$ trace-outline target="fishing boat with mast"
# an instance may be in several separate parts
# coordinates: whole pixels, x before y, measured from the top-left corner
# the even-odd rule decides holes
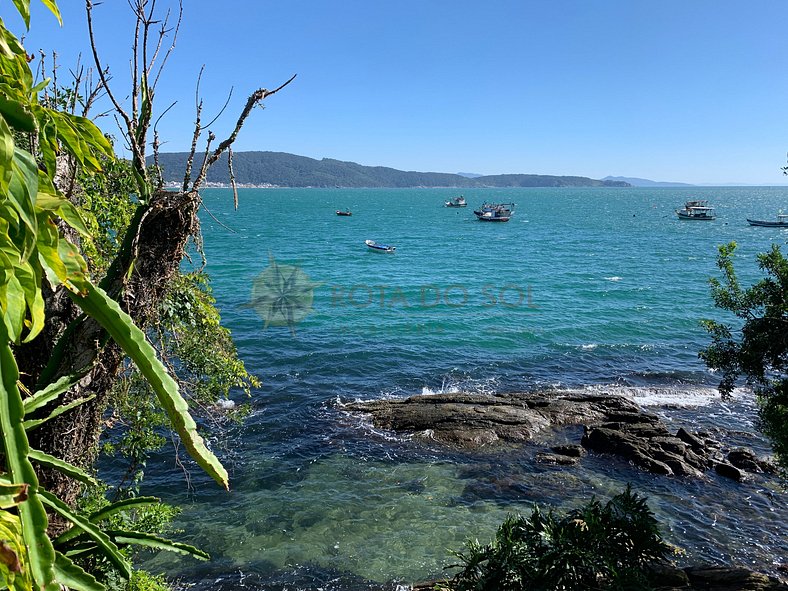
[[[454,198],[450,200],[445,202],[445,207],[454,208],[467,207],[467,203],[463,195]]]
[[[689,220],[708,221],[715,220],[716,216],[714,212],[714,208],[710,206],[707,200],[691,200],[686,202],[683,209],[676,210],[676,213],[680,220]]]
[[[513,214],[515,203],[503,203],[495,204],[485,203],[478,209],[473,212],[479,221],[496,222],[508,222]]]

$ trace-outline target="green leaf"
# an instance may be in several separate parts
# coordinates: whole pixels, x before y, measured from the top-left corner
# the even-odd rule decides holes
[[[53,0],[42,0],[42,2],[54,15],[57,19],[59,24],[62,26],[62,17],[56,2]]]
[[[96,393],[94,393],[89,395],[72,401],[67,404],[56,407],[47,417],[40,419],[28,419],[23,422],[23,426],[26,431],[30,431],[44,423],[59,416],[80,405],[96,397]]]
[[[0,115],[0,171],[2,171],[2,176],[0,176],[0,188],[4,193],[8,191],[12,173],[11,167],[14,151],[14,137],[13,132],[4,118]]]
[[[135,497],[115,502],[90,515],[88,520],[92,523],[97,524],[118,513],[160,503],[162,501],[155,497]],[[59,546],[81,535],[82,532],[75,528],[73,528],[61,534],[56,540]]]
[[[45,319],[45,306],[41,290],[41,277],[40,268],[34,269],[29,261],[23,264],[14,266],[14,274],[20,285],[23,291],[25,300],[26,307],[30,312],[30,320],[25,320],[25,324],[28,329],[28,334],[22,342],[28,342],[34,339],[44,327]]]
[[[160,499],[156,497],[149,497],[135,497],[115,502],[90,515],[90,522],[97,523],[104,520],[118,513],[161,503]]]
[[[37,490],[38,482],[34,469],[28,458],[29,444],[22,424],[23,412],[23,404],[17,385],[18,371],[14,357],[9,345],[4,323],[0,323],[0,428],[5,456],[5,462],[11,478],[14,482],[29,484],[30,495],[27,501],[19,505],[18,509],[32,574],[39,588],[48,591],[59,591],[59,586],[55,579],[54,566],[55,556],[52,544],[47,534],[48,519]]]
[[[226,470],[215,456],[206,446],[202,438],[197,432],[197,426],[189,412],[188,405],[181,395],[177,384],[157,357],[155,350],[147,340],[143,332],[135,325],[130,317],[101,289],[86,281],[86,292],[84,297],[68,292],[72,299],[81,309],[101,324],[115,341],[133,361],[156,393],[160,403],[165,410],[175,430],[183,442],[192,458],[215,480],[228,490],[229,480]]]
[[[35,200],[38,189],[38,168],[34,158],[28,153],[15,147],[11,168],[12,172],[8,195],[16,213],[28,229],[32,239],[30,246],[23,255],[23,259],[26,260],[35,244],[35,239],[38,227],[35,210]]]
[[[65,587],[74,591],[106,591],[106,587],[100,583],[90,574],[86,572],[61,553],[57,551],[55,565],[55,572],[58,582]]]
[[[56,470],[78,481],[94,486],[100,485],[97,480],[89,474],[80,468],[62,460],[38,450],[30,449],[28,456],[30,459],[42,465]]]
[[[124,531],[108,530],[107,533],[118,545],[138,545],[156,549],[169,551],[185,555],[190,555],[201,560],[210,560],[210,555],[203,551],[193,546],[169,540],[147,533],[132,531]]]
[[[30,133],[35,132],[37,127],[35,119],[27,106],[18,101],[12,100],[0,95],[0,112],[6,120],[10,126],[16,130]]]
[[[74,512],[64,503],[52,494],[42,490],[39,493],[43,502],[56,513],[70,521],[77,528],[83,531],[97,544],[100,551],[113,565],[127,581],[131,575],[131,567],[114,542],[102,531],[83,517]]]
[[[79,380],[81,376],[73,375],[68,375],[60,378],[55,382],[38,391],[23,401],[24,414],[27,416],[39,408],[44,406],[58,397],[67,391]]]
[[[19,281],[15,275],[11,274],[6,286],[5,305],[3,320],[6,326],[6,330],[12,342],[18,344],[24,324],[25,307],[25,294]]]
[[[29,29],[30,23],[30,0],[13,0],[13,2],[25,23],[27,29]]]

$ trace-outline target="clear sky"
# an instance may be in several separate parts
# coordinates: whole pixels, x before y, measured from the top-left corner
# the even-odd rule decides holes
[[[747,2],[723,0],[341,0],[332,2],[315,0],[184,0],[184,17],[177,45],[158,89],[157,104],[159,111],[178,101],[159,126],[167,151],[187,151],[191,139],[196,79],[201,66],[206,65],[201,88],[207,120],[221,108],[231,87],[235,90],[227,113],[213,128],[220,138],[230,129],[247,96],[257,87],[274,88],[296,73],[298,79],[254,113],[235,145],[235,150],[272,150],[417,171],[578,175],[599,178],[610,175],[704,184],[783,184],[788,137],[788,2],[777,0]],[[64,27],[35,3],[26,49],[58,50],[62,79],[80,51],[88,57],[84,4],[79,0],[60,0]],[[118,95],[126,96],[133,20],[126,0],[106,0],[94,9],[100,50],[113,72]],[[6,23],[21,34],[19,19],[4,13]],[[100,124],[112,132],[111,119]]]

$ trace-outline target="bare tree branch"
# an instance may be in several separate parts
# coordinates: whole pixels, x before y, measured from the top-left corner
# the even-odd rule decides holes
[[[105,71],[102,67],[98,54],[93,27],[92,13],[93,7],[93,0],[86,0],[86,11],[90,44],[95,64],[103,86],[107,94],[114,106],[118,114],[122,117],[126,124],[127,129],[133,129],[132,121],[116,99],[109,86]]]
[[[173,34],[172,42],[163,59],[153,83],[152,88],[155,89],[158,83],[160,77],[169,58],[175,47],[183,17],[183,5],[182,0],[179,0],[179,14]]]
[[[231,146],[228,146],[228,161],[229,173],[234,200],[234,207],[236,211],[238,208],[238,192],[234,173],[232,160],[233,154]]]
[[[206,125],[203,127],[207,128],[213,125],[221,116],[224,112],[228,105],[232,96],[234,90],[231,86],[231,88],[226,101],[224,105],[216,116]]]
[[[236,123],[235,128],[228,138],[221,142],[214,152],[204,161],[199,175],[192,186],[192,191],[197,191],[204,181],[209,167],[218,160],[222,153],[233,144],[244,123],[253,108],[266,98],[276,93],[288,85],[296,78],[295,73],[290,79],[272,91],[265,89],[259,89],[250,95],[244,108]]]
[[[196,116],[194,132],[189,154],[187,160],[182,189],[185,193],[188,189],[191,178],[192,167],[198,141],[202,131],[201,120],[202,102],[199,97],[199,90],[202,76],[205,66],[203,65],[200,70],[197,81],[195,93],[195,98]]]

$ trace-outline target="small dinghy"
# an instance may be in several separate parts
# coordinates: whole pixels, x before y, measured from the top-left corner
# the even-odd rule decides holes
[[[337,216],[352,216],[352,212],[349,210],[341,211],[343,210],[337,210],[336,213]]]
[[[395,246],[380,244],[372,240],[366,240],[365,243],[369,248],[376,251],[390,253],[394,253],[396,249]]]

